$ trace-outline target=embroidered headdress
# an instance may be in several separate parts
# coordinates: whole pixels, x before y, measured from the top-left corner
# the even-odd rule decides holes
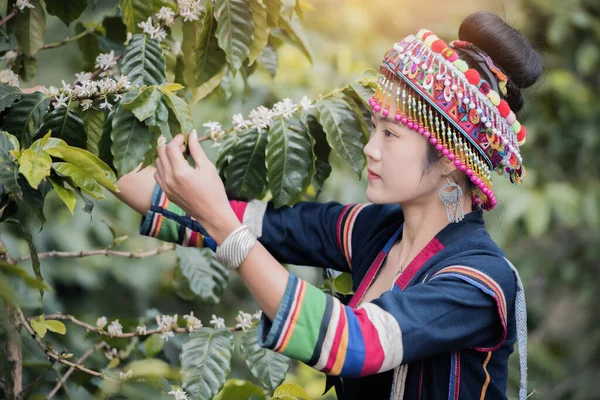
[[[505,95],[507,78],[491,59],[469,42],[455,41],[448,45],[428,30],[423,29],[397,43],[387,53],[380,68],[381,73],[376,92],[370,102],[372,108],[387,118],[391,105],[395,101],[395,120],[426,137],[432,145],[468,176],[475,186],[472,196],[474,203],[479,204],[486,210],[492,210],[496,203],[491,181],[491,172],[495,171],[517,185],[526,176],[518,146],[525,142],[526,130],[519,122],[507,102],[500,97],[499,91]],[[460,59],[457,50],[478,55],[472,59],[483,61],[494,76],[484,80],[478,71],[469,67],[465,60]]]

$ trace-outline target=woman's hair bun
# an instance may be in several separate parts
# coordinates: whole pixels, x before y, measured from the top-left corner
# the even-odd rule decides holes
[[[505,72],[509,80],[509,99],[510,97],[510,86],[515,86],[512,90],[528,88],[533,85],[542,75],[544,66],[544,58],[541,53],[535,50],[529,40],[518,31],[506,23],[498,16],[490,12],[480,11],[466,17],[459,29],[459,39],[470,42],[489,55],[495,64]]]

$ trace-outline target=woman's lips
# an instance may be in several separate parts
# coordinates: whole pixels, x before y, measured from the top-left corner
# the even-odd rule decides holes
[[[368,169],[368,178],[369,180],[373,180],[380,179],[380,176],[378,175],[370,169]]]

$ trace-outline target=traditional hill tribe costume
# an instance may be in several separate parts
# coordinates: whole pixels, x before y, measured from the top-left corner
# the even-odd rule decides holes
[[[436,235],[408,265],[386,292],[371,302],[361,303],[363,296],[381,269],[392,246],[401,237],[404,217],[400,206],[303,202],[291,207],[275,208],[271,203],[230,201],[241,222],[248,226],[270,253],[282,263],[317,266],[351,273],[355,292],[347,305],[291,274],[276,317],[272,322],[263,315],[259,328],[261,345],[292,357],[339,379],[336,388],[340,399],[446,399],[506,399],[508,360],[518,337],[521,372],[520,400],[526,398],[526,317],[524,297],[518,273],[486,231],[482,214],[496,205],[490,178],[494,170],[516,183],[525,175],[518,146],[525,140],[525,131],[501,96],[507,79],[486,55],[469,42],[452,42],[449,46],[426,29],[397,43],[384,57],[377,91],[371,102],[372,109],[388,117],[392,100],[396,102],[395,120],[429,139],[432,145],[469,176],[476,187],[473,193],[473,211],[462,216],[460,186],[450,183],[451,192],[441,191],[440,197],[446,206],[450,223]],[[185,246],[216,248],[216,243],[197,222],[168,200],[157,185],[150,210],[141,222],[141,233]],[[467,52],[495,75],[485,80],[458,57],[461,51]]]

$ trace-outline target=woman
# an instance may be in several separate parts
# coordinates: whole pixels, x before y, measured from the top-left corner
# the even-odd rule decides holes
[[[542,73],[542,59],[525,38],[493,14],[482,12],[468,16],[459,29],[460,40],[447,44],[425,29],[405,38],[384,56],[378,90],[371,101],[373,130],[364,151],[368,161],[369,180],[367,195],[370,205],[323,204],[308,202],[278,209],[267,203],[229,201],[218,173],[203,152],[194,133],[189,139],[189,150],[197,165],[192,169],[183,156],[185,139],[180,135],[158,150],[157,168],[129,174],[119,179],[120,198],[145,216],[140,232],[185,245],[217,248],[217,259],[238,273],[264,312],[259,325],[259,344],[302,361],[319,370],[339,378],[336,388],[339,398],[472,399],[506,399],[508,361],[518,334],[526,334],[524,317],[517,319],[515,314],[524,312],[524,300],[518,274],[486,231],[482,214],[496,205],[489,174],[495,170],[517,184],[524,175],[519,148],[525,138],[525,130],[515,118],[524,103],[520,90],[533,84]],[[281,266],[280,262],[332,268],[352,274],[355,293],[348,306],[301,280]],[[526,380],[523,369],[520,397],[525,398]],[[525,356],[525,342],[520,353]]]

